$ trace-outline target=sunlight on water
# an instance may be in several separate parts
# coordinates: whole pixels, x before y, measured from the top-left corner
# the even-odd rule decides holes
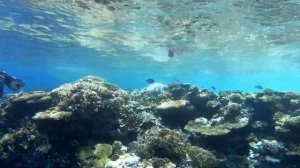
[[[152,54],[147,53],[148,50],[153,50],[172,49],[177,55],[182,56],[205,51],[212,51],[217,53],[215,54],[237,57],[253,56],[258,53],[265,54],[275,45],[298,43],[299,32],[299,3],[291,1],[278,2],[270,1],[257,1],[253,2],[241,1],[194,1],[190,0],[180,1],[122,1],[107,3],[95,3],[94,1],[66,0],[57,0],[37,1],[31,0],[29,5],[18,2],[25,6],[32,8],[30,9],[19,9],[29,13],[28,17],[34,17],[27,23],[18,23],[8,16],[1,19],[3,29],[15,30],[27,34],[32,35],[43,40],[48,40],[66,42],[79,42],[81,45],[116,54],[116,49],[111,49],[110,45],[117,45],[128,50],[146,51],[144,55],[153,56],[155,60],[164,61],[166,60],[157,58],[157,51]],[[7,1],[8,6],[12,8],[22,8],[11,2]],[[69,31],[69,34],[63,34],[56,30],[65,31]],[[15,13],[9,14],[17,16],[21,14]],[[165,52],[160,52],[162,58]]]
[[[240,1],[193,1],[189,0],[183,1],[120,1],[113,3],[96,3],[92,1],[53,1],[32,1],[32,6],[41,9],[46,10],[45,14],[57,16],[56,20],[63,20],[58,25],[69,25],[72,33],[65,36],[64,39],[72,39],[72,37],[82,45],[111,53],[115,50],[109,48],[107,44],[114,44],[129,50],[145,51],[145,55],[151,56],[155,59],[161,61],[157,56],[157,51],[150,55],[147,51],[152,50],[172,49],[178,55],[182,56],[205,51],[213,51],[220,55],[239,57],[252,56],[258,53],[263,54],[268,54],[268,50],[275,45],[297,43],[299,36],[299,21],[300,13],[298,9],[300,5],[296,2],[290,1],[278,2],[272,1],[258,1],[254,2]],[[66,21],[66,18],[50,12],[48,12],[54,10],[62,12],[65,16],[75,16],[78,20],[78,26]],[[32,31],[38,29],[31,26]],[[160,52],[162,58],[165,52]]]
[[[177,76],[184,77],[187,72],[192,76],[219,75],[257,73],[282,73],[291,74],[299,71],[300,49],[300,1],[260,0],[256,1],[232,0],[158,0],[151,1],[143,0],[116,0],[112,1],[98,0],[46,0],[42,1],[36,0],[5,0],[0,3],[0,29],[5,31],[16,32],[44,42],[57,43],[61,46],[79,46],[89,48],[96,51],[102,56],[116,57],[111,67],[127,67],[131,66],[138,68],[137,64],[143,67],[149,62],[157,65],[161,70],[165,72],[163,76]],[[101,62],[101,59],[94,54],[87,54],[81,57],[89,57],[92,62]],[[175,54],[174,58],[167,57],[170,50]],[[88,68],[94,69],[95,65],[91,62]],[[66,57],[71,57],[71,53],[65,53]],[[62,66],[58,64],[57,69],[62,70]],[[70,72],[74,70],[69,68]],[[94,70],[86,70],[92,72]]]

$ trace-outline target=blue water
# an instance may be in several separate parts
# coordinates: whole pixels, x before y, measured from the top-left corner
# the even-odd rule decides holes
[[[289,21],[286,25],[281,24],[281,29],[276,25],[276,31],[269,34],[274,34],[274,44],[268,43],[268,47],[257,45],[252,49],[252,44],[240,43],[238,37],[236,42],[230,41],[228,47],[222,47],[223,43],[211,43],[204,40],[213,40],[214,36],[209,37],[213,39],[203,39],[200,43],[188,44],[181,40],[170,42],[176,50],[181,46],[197,48],[192,51],[176,52],[175,58],[168,58],[165,49],[145,45],[143,48],[129,48],[124,41],[118,42],[119,38],[129,32],[137,35],[141,33],[143,38],[149,31],[155,33],[156,29],[148,30],[150,23],[141,22],[113,24],[113,26],[104,24],[95,27],[87,25],[82,27],[80,17],[64,13],[60,10],[52,10],[52,14],[43,10],[30,9],[29,1],[11,1],[5,0],[0,3],[0,21],[6,21],[8,17],[13,26],[2,26],[0,30],[0,69],[5,71],[12,75],[25,81],[26,85],[23,89],[24,91],[39,90],[50,90],[68,82],[72,82],[86,75],[97,75],[118,86],[125,89],[139,89],[147,87],[146,79],[151,78],[158,82],[167,84],[174,83],[190,83],[203,88],[215,87],[216,91],[227,90],[260,91],[253,87],[260,84],[265,88],[284,91],[300,92],[300,69],[299,65],[300,55],[299,48],[300,40],[300,29]],[[106,37],[99,36],[97,40],[104,38],[104,48],[86,45],[76,40],[61,41],[50,38],[54,36],[59,37],[70,34],[70,39],[78,37],[72,30],[78,27],[78,31],[85,28],[108,29],[112,28],[118,31],[119,37],[112,36]],[[40,34],[28,29],[23,29],[22,25],[43,25],[51,28],[50,35]],[[293,36],[282,37],[283,32],[278,31],[283,28],[287,31],[295,31]],[[206,50],[198,46],[203,43],[218,47]],[[277,35],[280,40],[285,39],[288,44],[279,44],[276,40]],[[135,46],[148,40],[142,38]],[[254,40],[254,44],[259,44],[264,40],[258,41]],[[43,16],[43,20],[34,16]],[[57,19],[65,20],[61,24]],[[264,27],[263,31],[273,27]],[[225,36],[234,32],[225,32]],[[216,41],[220,38],[216,32]],[[35,29],[44,31],[42,27]],[[11,93],[7,88],[5,93]],[[68,24],[69,28],[61,25]],[[296,24],[300,20],[293,20]],[[108,52],[110,48],[115,52]],[[133,41],[135,39],[128,39],[129,42]],[[82,36],[90,39],[88,35]],[[241,56],[236,56],[237,52]]]

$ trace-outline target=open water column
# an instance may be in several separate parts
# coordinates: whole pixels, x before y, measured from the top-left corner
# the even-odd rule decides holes
[[[300,65],[300,0],[294,0],[138,0],[0,0],[0,168],[70,168],[176,168],[263,168],[300,167]]]

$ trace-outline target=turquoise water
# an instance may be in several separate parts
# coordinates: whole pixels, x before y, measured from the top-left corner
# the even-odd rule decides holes
[[[26,83],[23,91],[36,90],[50,90],[64,83],[73,81],[87,75],[95,75],[100,76],[110,82],[126,89],[139,89],[147,86],[146,79],[152,78],[161,83],[189,83],[206,88],[215,87],[217,91],[229,90],[260,91],[253,87],[260,84],[265,88],[283,91],[300,91],[300,65],[300,1],[253,1],[229,0],[217,1],[209,0],[205,1],[183,0],[179,1],[163,0],[150,1],[142,0],[114,1],[107,4],[85,0],[47,0],[43,1],[29,0],[1,0],[0,5],[0,69],[16,77],[23,79]],[[172,58],[167,56],[170,49],[176,55]]]
[[[144,167],[193,168],[263,168],[300,167],[300,12],[300,0],[119,0],[0,0],[0,88],[5,84],[4,95],[0,89],[0,168],[36,168],[78,167],[90,168]],[[13,79],[10,75],[27,82],[24,88],[22,81]],[[14,92],[9,89],[18,90],[19,86],[22,90]],[[153,79],[156,83],[147,82]]]

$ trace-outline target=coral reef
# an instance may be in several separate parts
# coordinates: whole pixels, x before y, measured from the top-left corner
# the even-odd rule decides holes
[[[78,160],[81,161],[78,163],[82,166],[80,167],[85,167],[104,168],[106,164],[110,161],[109,156],[113,155],[112,154],[112,146],[108,144],[96,144],[94,150],[89,147],[80,147],[77,151],[76,155]]]
[[[126,91],[115,86],[98,77],[88,76],[76,82],[63,85],[49,92],[39,91],[9,95],[0,103],[0,167],[79,167],[92,167],[105,168],[130,167],[134,168],[143,167],[218,167],[222,168],[241,167],[260,167],[264,168],[273,167],[300,167],[300,137],[298,133],[300,129],[300,95],[289,92],[278,92],[268,89],[258,93],[247,93],[240,91],[224,91],[217,94],[206,89],[200,89],[190,84],[182,84],[160,85],[159,89],[153,89]]]
[[[129,122],[123,123],[123,119],[127,121],[131,120],[135,121],[139,119],[134,115],[130,114],[131,110],[125,106],[129,98],[127,92],[116,87],[116,86],[106,83],[103,79],[92,77],[87,77],[75,83],[64,85],[50,92],[50,96],[55,100],[55,104],[50,109],[36,113],[33,117],[33,120],[36,124],[39,130],[48,134],[55,134],[52,136],[66,136],[66,135],[70,136],[74,139],[82,139],[82,137],[97,139],[103,137],[110,138],[118,136],[122,136],[125,137],[130,131],[134,131],[132,124],[135,122]],[[124,124],[129,124],[127,128]],[[66,99],[67,96],[70,99]]]
[[[189,143],[183,133],[179,131],[166,129],[161,129],[157,127],[153,127],[153,128],[147,131],[145,135],[139,137],[136,145],[137,147],[137,154],[143,158],[157,160],[158,163],[162,159],[166,159],[170,162],[175,163],[180,165],[190,159],[193,166],[196,167],[215,167],[217,162],[215,156],[210,152],[199,147],[193,146]]]
[[[105,167],[108,168],[113,168],[126,167],[130,167],[134,168],[143,167],[142,165],[144,164],[140,163],[140,157],[139,157],[135,155],[123,154],[125,155],[123,155],[118,159],[114,161],[109,161],[106,165]]]
[[[250,166],[248,167],[255,167],[266,164],[267,165],[269,164],[272,168],[272,164],[280,163],[283,158],[285,148],[282,143],[275,141],[277,140],[271,140],[263,139],[257,142],[251,142],[250,144],[251,148],[249,153],[249,157],[248,158],[250,162]]]
[[[197,112],[193,110],[193,107],[191,106],[189,101],[185,100],[170,100],[162,102],[156,108],[157,111],[159,116],[161,117],[163,122],[169,126],[174,127],[182,126],[186,124],[186,122],[196,117],[197,116]]]
[[[8,95],[6,98],[0,105],[1,120],[5,123],[5,127],[16,128],[17,128],[20,122],[26,118],[30,118],[31,117],[39,110],[45,110],[51,107],[54,101],[52,97],[48,93],[41,91],[34,91],[36,92],[22,93],[15,95]]]

